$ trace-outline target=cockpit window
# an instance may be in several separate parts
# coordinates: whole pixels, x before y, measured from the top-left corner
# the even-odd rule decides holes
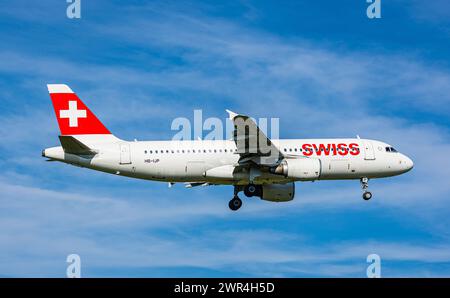
[[[386,152],[398,152],[395,148],[391,147],[386,147],[385,150],[386,148]]]

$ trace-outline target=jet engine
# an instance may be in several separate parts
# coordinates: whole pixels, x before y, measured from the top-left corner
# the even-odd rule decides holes
[[[284,202],[293,200],[295,193],[295,186],[294,182],[289,182],[291,183],[281,184],[268,184],[262,185],[262,192],[261,199],[263,200],[275,202]]]
[[[311,158],[299,158],[295,159],[284,159],[279,165],[275,167],[270,169],[270,172],[274,174],[284,175],[285,177],[295,179],[295,180],[310,181],[316,180],[319,178],[321,171],[321,165],[319,159]]]

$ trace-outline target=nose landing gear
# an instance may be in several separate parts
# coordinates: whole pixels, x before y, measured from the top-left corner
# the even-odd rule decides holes
[[[373,197],[372,196],[371,192],[367,191],[363,193],[363,199],[365,200],[369,200]]]
[[[363,191],[363,195],[362,196],[365,201],[370,200],[372,197],[372,193],[367,190],[368,188],[368,182],[370,180],[366,177],[364,177],[360,179],[361,187]]]

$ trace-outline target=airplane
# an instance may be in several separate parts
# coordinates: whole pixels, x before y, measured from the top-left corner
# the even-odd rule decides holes
[[[410,171],[413,167],[413,161],[390,145],[380,141],[360,138],[320,139],[288,139],[270,140],[250,117],[227,110],[234,127],[233,136],[230,140],[131,141],[125,141],[114,136],[66,84],[47,84],[60,130],[59,139],[61,146],[44,149],[41,155],[51,161],[58,161],[77,166],[121,176],[164,182],[168,182],[170,186],[176,183],[185,183],[187,187],[214,185],[231,185],[235,188],[233,197],[229,202],[229,208],[236,212],[242,205],[242,201],[237,194],[242,191],[248,197],[256,196],[263,200],[275,202],[284,202],[293,200],[295,193],[295,181],[312,181],[350,179],[359,180],[363,192],[362,196],[364,200],[371,200],[372,194],[368,189],[369,179],[396,176]]]

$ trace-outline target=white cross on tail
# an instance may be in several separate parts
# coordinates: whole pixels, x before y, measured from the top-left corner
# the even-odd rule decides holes
[[[78,127],[78,118],[86,118],[87,114],[86,110],[78,110],[77,107],[77,101],[69,101],[69,109],[67,110],[60,110],[60,118],[69,118],[69,127]]]

